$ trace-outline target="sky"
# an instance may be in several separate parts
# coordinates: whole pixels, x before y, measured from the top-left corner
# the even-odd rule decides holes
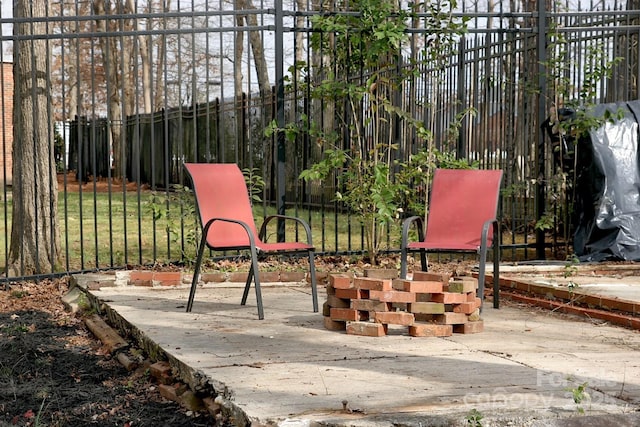
[[[0,59],[4,62],[11,61],[12,59],[11,43],[4,40],[4,36],[12,36],[12,25],[7,23],[2,23],[1,26],[3,39],[2,42],[2,51],[0,54]],[[0,0],[0,22],[12,18],[13,14],[13,2],[8,0]]]

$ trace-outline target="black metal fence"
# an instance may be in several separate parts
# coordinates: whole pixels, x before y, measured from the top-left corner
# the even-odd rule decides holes
[[[57,151],[60,197],[61,257],[55,272],[117,268],[125,265],[190,260],[195,248],[193,210],[181,164],[185,161],[236,162],[248,173],[263,177],[260,213],[278,210],[305,217],[311,223],[320,253],[359,253],[365,247],[360,222],[333,198],[335,186],[304,183],[297,176],[323,155],[310,133],[300,132],[290,141],[264,135],[273,120],[282,127],[312,116],[328,122],[335,106],[312,99],[313,78],[295,71],[294,64],[322,64],[325,49],[333,49],[330,34],[322,48],[312,48],[311,37],[319,34],[311,19],[332,10],[314,11],[312,2],[243,3],[233,10],[227,3],[136,4],[132,11],[127,3],[112,3],[113,10],[91,9],[91,3],[54,3],[45,21],[50,31],[44,36],[51,55],[47,63],[51,102],[50,117],[62,142]],[[640,11],[624,10],[614,3],[601,10],[573,10],[570,4],[548,8],[541,2],[536,10],[510,10],[503,2],[486,11],[464,1],[452,15],[458,22],[466,21],[467,32],[455,36],[457,53],[440,60],[438,68],[409,61],[433,41],[433,31],[425,23],[431,17],[418,13],[401,50],[407,55],[397,63],[398,72],[412,67],[412,76],[394,102],[431,131],[436,149],[477,162],[480,168],[499,168],[505,170],[501,208],[503,254],[506,259],[564,258],[571,240],[565,176],[554,161],[553,146],[542,125],[558,108],[575,102],[576,107],[638,98]],[[0,257],[7,266],[12,223],[11,163],[12,122],[8,115],[13,105],[12,80],[5,69],[2,92],[4,184]],[[398,146],[398,160],[405,160],[424,146],[411,125],[398,121],[388,128]],[[13,35],[6,28],[20,21],[3,12],[2,63],[12,63],[11,47],[30,41]],[[387,250],[396,250],[398,243],[393,234],[384,237]],[[451,125],[463,116],[453,135]],[[602,72],[603,64],[611,66],[611,73]]]

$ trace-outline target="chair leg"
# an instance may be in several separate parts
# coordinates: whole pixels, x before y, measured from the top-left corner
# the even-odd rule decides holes
[[[423,249],[420,250],[421,263],[421,267],[423,271],[428,271],[428,264],[427,260],[426,251]]]
[[[478,286],[478,292],[481,302],[480,311],[482,312],[484,305],[484,297],[486,262],[487,251],[485,247],[480,249],[479,263]]]
[[[196,290],[204,252],[206,244],[206,234],[203,234],[199,247],[195,265],[191,287],[186,309],[186,312],[191,312]]]
[[[315,266],[314,257],[314,252],[309,250],[309,255],[310,275],[312,291],[313,311],[318,313],[318,303],[317,286]]]
[[[251,247],[251,253],[252,263],[243,294],[241,305],[245,305],[247,298],[252,278],[255,285],[256,298],[258,310],[258,315],[260,320],[264,320],[264,313],[262,300],[260,283],[259,274],[259,268],[257,255],[255,247]]]
[[[245,305],[248,297],[250,286],[255,274],[253,264],[253,262],[248,273],[247,279],[245,285],[241,302],[241,305]]]
[[[500,250],[500,244],[498,240],[494,238],[493,264],[493,307],[498,310],[500,302],[499,292],[500,294],[499,272]]]

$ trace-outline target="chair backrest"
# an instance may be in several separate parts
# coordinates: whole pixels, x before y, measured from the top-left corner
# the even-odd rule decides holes
[[[483,225],[487,220],[496,219],[502,175],[502,170],[481,170],[437,169],[434,174],[430,198],[425,239],[430,245],[446,248],[455,248],[462,249],[472,247],[479,247]],[[488,244],[492,243],[492,229],[489,229]]]
[[[246,182],[240,168],[235,164],[185,163],[185,167],[192,179],[197,206],[203,227],[212,218],[226,218],[245,222],[250,228],[257,242],[259,242]],[[224,248],[249,247],[249,240],[245,230],[238,224],[216,221],[209,230],[207,237],[207,244],[213,248]]]

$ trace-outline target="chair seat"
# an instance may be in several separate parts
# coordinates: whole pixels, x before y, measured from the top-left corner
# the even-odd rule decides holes
[[[314,247],[303,242],[284,242],[272,243],[256,242],[256,248],[261,251],[266,252],[287,252],[296,251],[294,252],[302,251],[315,250]]]
[[[423,249],[428,250],[451,251],[478,251],[480,245],[477,243],[472,243],[454,242],[448,241],[446,242],[430,241],[428,242],[411,242],[406,246],[410,250],[418,250]]]

